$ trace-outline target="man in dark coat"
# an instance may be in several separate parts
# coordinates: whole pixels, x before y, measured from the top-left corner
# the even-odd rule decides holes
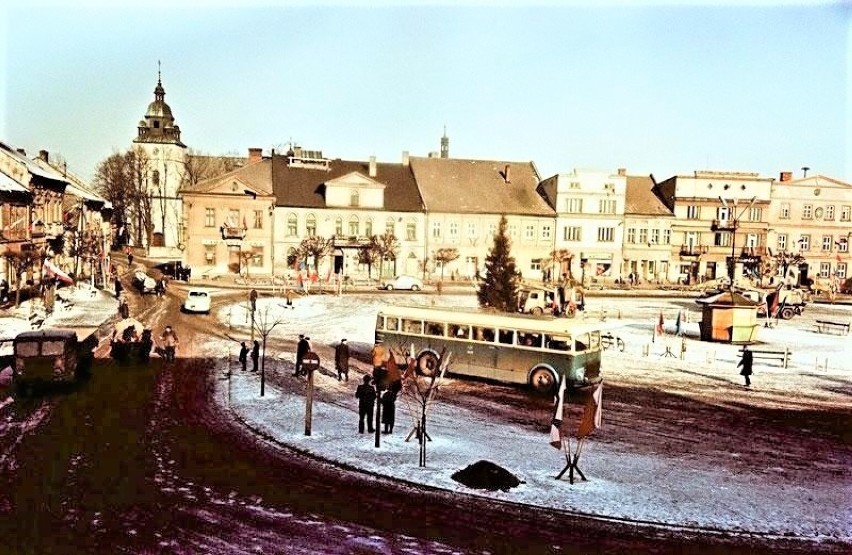
[[[355,395],[359,402],[359,433],[364,433],[365,429],[365,420],[367,425],[367,431],[373,434],[374,430],[373,422],[374,408],[376,397],[376,392],[372,384],[370,375],[363,376],[363,383],[357,387]]]
[[[247,361],[249,349],[244,341],[241,344],[241,348],[239,354],[239,361],[241,364],[243,372],[247,370]]]
[[[348,382],[349,364],[349,350],[347,341],[344,337],[336,347],[335,352],[335,365],[337,372],[339,382],[345,378]]]
[[[302,368],[304,356],[310,351],[310,347],[309,338],[300,334],[298,344],[297,342],[296,363],[294,376],[299,376],[303,373],[305,373]]]
[[[252,363],[253,363],[253,367],[252,371],[257,373],[258,369],[258,364],[260,352],[260,345],[259,341],[255,340],[253,346],[251,353]]]
[[[750,375],[752,374],[753,358],[753,354],[746,344],[743,349],[742,357],[738,364],[738,367],[742,367],[740,373],[745,379],[745,386],[750,387]]]
[[[393,430],[395,422],[395,405],[397,394],[394,389],[389,388],[388,390],[384,392],[381,398],[382,410],[381,418],[384,426],[383,434],[391,434]]]

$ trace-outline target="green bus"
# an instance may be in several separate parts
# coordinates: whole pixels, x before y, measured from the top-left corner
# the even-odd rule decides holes
[[[375,340],[411,353],[416,359],[418,372],[428,375],[436,370],[440,352],[452,353],[447,371],[458,376],[473,376],[506,383],[525,384],[540,393],[554,393],[561,373],[565,373],[569,386],[578,387],[600,381],[602,324],[548,316],[539,316],[460,309],[396,306],[385,306],[377,314]]]

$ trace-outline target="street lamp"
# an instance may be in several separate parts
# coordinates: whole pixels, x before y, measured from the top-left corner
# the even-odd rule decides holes
[[[727,231],[731,233],[731,261],[728,269],[729,287],[732,287],[734,283],[736,256],[736,233],[739,226],[739,219],[752,207],[756,200],[756,196],[752,197],[749,203],[738,215],[735,213],[737,201],[737,199],[732,199],[732,205],[730,208],[725,199],[719,196],[719,199],[722,204],[729,212],[728,224],[722,225],[721,218],[715,227],[717,231]]]

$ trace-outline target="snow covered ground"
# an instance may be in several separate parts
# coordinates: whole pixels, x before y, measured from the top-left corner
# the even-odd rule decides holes
[[[304,436],[304,391],[284,391],[268,383],[261,398],[258,374],[234,372],[229,380],[218,380],[223,404],[248,426],[304,452],[368,472],[456,492],[595,515],[725,531],[837,540],[852,543],[852,481],[848,473],[829,484],[817,483],[805,472],[783,472],[784,460],[778,460],[779,473],[733,471],[721,466],[695,465],[684,459],[637,453],[621,443],[587,440],[580,464],[589,481],[554,480],[564,465],[563,453],[549,446],[548,435],[530,426],[500,424],[484,415],[437,402],[430,413],[427,467],[419,468],[417,441],[404,441],[412,425],[405,396],[398,400],[395,434],[383,435],[380,449],[373,446],[373,435],[357,433],[357,407],[354,395],[357,379],[342,383],[322,372],[316,374],[316,387],[326,395],[314,402],[312,435]],[[716,386],[720,378],[739,385],[742,379],[737,373],[738,347],[698,341],[699,306],[689,299],[637,298],[590,298],[585,318],[605,321],[628,345],[624,353],[605,351],[603,372],[606,380],[648,384],[671,383],[674,375],[680,390],[692,388],[706,396],[724,395],[727,390]],[[852,336],[816,334],[814,320],[852,321],[852,306],[810,305],[802,316],[759,331],[759,339],[771,348],[789,347],[794,352],[788,369],[774,363],[756,363],[753,395],[777,394],[800,407],[848,407],[852,388]],[[281,321],[272,336],[294,340],[300,332],[308,334],[315,345],[331,345],[346,337],[354,351],[370,349],[377,307],[386,303],[474,307],[474,295],[365,294],[340,296],[320,295],[298,298],[293,309],[286,308],[282,299],[260,297],[256,312]],[[96,325],[115,313],[116,303],[110,294],[83,288],[62,292],[75,306],[57,308],[45,325]],[[523,483],[510,491],[486,492],[465,487],[451,479],[452,474],[480,460],[488,460],[514,473]],[[181,356],[207,356],[217,361],[219,372],[236,359],[236,343],[212,339],[192,345]],[[215,311],[213,315],[237,336],[249,335],[247,304],[238,302]],[[0,338],[9,338],[30,327],[29,317],[35,310],[26,303],[9,317],[0,318]],[[662,311],[666,335],[656,338],[653,331]],[[603,390],[603,427],[596,434],[606,433],[607,393]],[[683,339],[674,335],[678,311],[682,316]],[[271,354],[291,363],[292,351]],[[667,348],[679,358],[684,345],[683,359],[663,356]],[[331,368],[333,361],[323,360],[323,368]]]
[[[395,434],[382,436],[381,448],[375,448],[372,434],[357,434],[357,405],[353,394],[357,379],[342,384],[329,374],[316,373],[316,387],[331,394],[332,402],[314,401],[312,435],[304,436],[304,391],[282,391],[268,384],[261,398],[258,374],[234,372],[230,380],[220,380],[224,402],[245,424],[295,448],[361,470],[451,491],[614,518],[633,519],[677,526],[697,526],[725,531],[852,541],[852,482],[847,475],[840,485],[813,483],[806,472],[786,473],[748,472],[694,465],[684,460],[636,453],[617,443],[586,441],[580,466],[590,480],[569,485],[567,478],[553,479],[565,464],[562,452],[548,445],[548,434],[526,427],[496,423],[486,416],[436,402],[430,414],[427,468],[419,468],[417,440],[404,441],[412,425],[404,395],[397,403],[397,424]],[[689,299],[632,299],[592,298],[585,318],[605,320],[628,345],[624,353],[605,351],[604,378],[650,383],[677,373],[678,386],[712,391],[720,376],[734,384],[742,383],[736,369],[739,347],[698,341],[699,306]],[[771,348],[789,347],[793,352],[791,364],[786,369],[775,363],[756,363],[753,379],[755,391],[779,393],[808,404],[848,405],[852,380],[852,351],[848,336],[816,334],[813,324],[816,318],[852,321],[852,306],[811,306],[802,316],[759,331],[759,339]],[[375,315],[382,302],[475,307],[475,296],[387,295],[332,296],[319,295],[299,299],[291,311],[276,299],[258,299],[257,310],[282,321],[272,335],[293,339],[306,332],[314,344],[334,344],[345,336],[356,350],[372,344]],[[465,487],[451,479],[452,473],[480,460],[492,461],[516,475],[523,484],[506,492],[486,492]],[[248,333],[248,317],[244,303],[221,309],[217,317],[239,334]],[[197,348],[216,358],[227,352],[235,360],[234,346],[213,342]],[[654,338],[653,331],[662,310],[667,335]],[[682,310],[683,339],[674,335],[677,313]],[[684,359],[663,357],[667,347],[679,357],[684,344]],[[604,387],[602,430],[606,428],[606,391]],[[278,353],[278,357],[292,362],[293,352]],[[323,368],[331,368],[334,361],[322,361]]]

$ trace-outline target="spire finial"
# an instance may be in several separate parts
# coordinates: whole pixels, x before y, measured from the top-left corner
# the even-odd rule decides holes
[[[162,61],[158,60],[158,84],[161,84],[161,62]]]

